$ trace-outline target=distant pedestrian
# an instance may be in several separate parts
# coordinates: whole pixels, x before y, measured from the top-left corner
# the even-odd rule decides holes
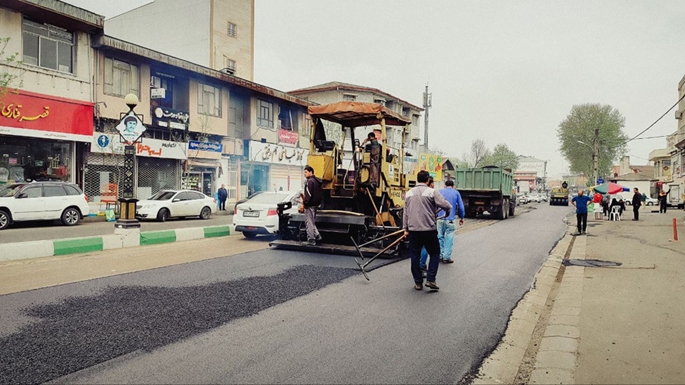
[[[670,194],[670,188],[669,191],[665,192],[663,190],[661,191],[660,192],[658,196],[659,210],[660,213],[666,213],[667,209],[667,199],[669,192]]]
[[[602,200],[602,196],[599,192],[595,192],[593,196],[593,208],[594,216],[595,220],[602,219],[602,206],[601,208]]]
[[[436,214],[439,208],[449,212],[453,208],[440,193],[431,188],[427,184],[430,175],[428,171],[422,170],[417,173],[417,185],[406,193],[403,219],[404,235],[408,238],[411,261],[411,271],[415,283],[414,288],[421,291],[423,287],[423,279],[420,267],[420,257],[421,249],[425,246],[430,258],[427,275],[426,287],[432,290],[440,289],[435,282],[439,264],[440,250],[436,226]]]
[[[576,209],[577,224],[578,234],[586,234],[587,220],[588,206],[593,200],[589,197],[584,195],[583,190],[578,190],[577,196],[573,197],[572,204]]]
[[[608,216],[609,214],[610,195],[609,194],[605,194],[603,197],[602,201],[603,213],[604,216]]]
[[[442,210],[438,213],[438,219],[437,224],[438,236],[440,247],[440,260],[444,263],[448,264],[454,262],[451,257],[456,228],[455,220],[458,215],[459,219],[459,225],[463,225],[465,213],[464,205],[460,193],[454,187],[454,180],[446,180],[445,187],[438,192],[451,204],[452,208],[449,212]]]
[[[306,183],[303,196],[303,209],[305,216],[305,222],[307,237],[307,245],[313,246],[323,238],[320,235],[315,223],[317,207],[322,203],[322,195],[321,182],[314,174],[314,169],[308,165],[304,169],[304,175],[306,179]]]
[[[225,187],[225,184],[222,184],[218,191],[219,210],[224,211],[226,210],[225,206],[228,194],[228,193]]]
[[[638,221],[639,219],[639,208],[641,207],[642,199],[642,195],[639,193],[638,188],[634,188],[634,194],[631,201],[633,208],[634,217],[633,221]]]

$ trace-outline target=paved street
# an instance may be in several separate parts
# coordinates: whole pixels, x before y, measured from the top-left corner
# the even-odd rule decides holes
[[[458,235],[457,264],[442,266],[437,280],[442,289],[437,293],[413,291],[407,259],[372,271],[368,283],[354,267],[351,257],[313,254],[264,249],[266,243],[244,240],[240,235],[222,239],[195,241],[190,251],[180,243],[157,247],[153,259],[163,260],[164,252],[178,264],[150,269],[154,264],[126,274],[100,272],[102,278],[80,281],[72,275],[67,284],[1,296],[0,361],[11,363],[0,370],[0,382],[42,382],[50,380],[73,383],[198,383],[221,382],[262,383],[286,382],[295,383],[327,382],[332,383],[441,383],[457,381],[478,366],[483,357],[499,342],[512,308],[531,286],[535,274],[566,227],[561,219],[568,211],[564,208],[539,205],[526,214]],[[122,266],[126,257],[113,252],[101,252],[100,256],[60,258],[7,263],[15,282],[21,281],[21,268],[54,270],[60,266],[70,272],[69,264],[82,267],[84,279],[95,278],[87,273],[101,264],[100,259],[119,258]],[[174,249],[190,258],[187,264],[175,255]],[[246,250],[244,245],[258,249],[230,256],[219,257]],[[213,259],[200,260],[204,253]]]

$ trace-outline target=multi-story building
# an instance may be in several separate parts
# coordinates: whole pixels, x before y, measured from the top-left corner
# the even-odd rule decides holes
[[[164,188],[190,188],[212,195],[222,183],[229,189],[229,201],[239,199],[254,191],[300,189],[302,184],[302,169],[305,165],[308,145],[308,120],[306,107],[311,103],[280,91],[254,83],[226,73],[199,65],[103,34],[94,41],[96,70],[95,92],[97,105],[96,132],[92,139],[91,151],[87,157],[86,189],[93,188],[92,194],[110,185],[116,187],[123,162],[123,147],[115,129],[123,112],[128,111],[123,97],[131,92],[141,100],[134,112],[144,115],[142,120],[148,128],[136,149],[137,161],[136,183],[137,196],[144,197]]]
[[[514,180],[519,192],[541,191],[545,188],[544,184],[546,176],[546,161],[529,156],[524,156],[522,155],[518,157],[519,164],[518,169],[514,171]]]
[[[92,202],[113,201],[124,192],[120,188],[124,171],[123,143],[115,127],[129,110],[123,97],[133,93],[140,101],[133,111],[140,115],[147,130],[135,146],[134,191],[137,198],[145,198],[163,188],[193,188],[212,196],[220,184],[227,184],[230,200],[237,200],[253,191],[274,190],[297,190],[301,188],[309,141],[310,120],[307,114],[308,101],[219,70],[204,66],[103,34],[103,17],[56,0],[13,0],[0,4],[0,36],[10,37],[5,52],[17,52],[20,63],[3,61],[0,72],[21,74],[15,81],[18,90],[8,89],[0,101],[0,183],[33,179],[58,179],[80,183]],[[215,7],[230,7],[235,2],[212,2]]]
[[[18,76],[0,92],[0,183],[35,180],[61,180],[83,184],[81,164],[93,134],[93,89],[92,85],[94,56],[91,47],[94,37],[102,33],[104,24],[104,17],[56,0],[12,0],[0,2],[0,37],[8,39],[0,59],[0,73]],[[16,61],[8,62],[7,58],[16,53]]]
[[[247,80],[253,80],[254,60],[254,0],[155,0],[147,4],[106,20],[105,32],[110,36],[159,51],[178,58],[217,70],[221,70]]]
[[[423,108],[417,106],[383,91],[374,88],[335,81],[292,91],[288,93],[321,104],[325,104],[343,101],[354,101],[381,104],[392,111],[407,117],[411,118],[410,131],[403,136],[404,127],[389,126],[386,128],[387,142],[392,151],[398,153],[404,139],[405,145],[405,170],[413,170],[418,163],[419,154],[420,126],[420,118]],[[368,133],[379,128],[375,126],[368,126],[365,132],[356,132],[356,138],[365,138]]]
[[[685,163],[685,119],[684,115],[685,107],[685,101],[683,97],[685,94],[685,75],[680,81],[678,85],[679,104],[675,113],[675,117],[677,122],[677,129],[673,136],[673,147],[668,146],[671,151],[672,182],[681,184],[685,186],[685,171],[683,170]]]

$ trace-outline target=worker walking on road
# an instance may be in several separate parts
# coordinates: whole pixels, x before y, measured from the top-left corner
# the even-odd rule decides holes
[[[411,270],[416,290],[423,290],[423,279],[420,267],[420,256],[422,247],[425,247],[430,257],[428,267],[426,287],[432,290],[440,290],[435,281],[439,264],[440,247],[437,235],[436,220],[436,213],[439,208],[451,212],[452,206],[442,195],[426,185],[430,176],[427,171],[423,170],[417,173],[417,185],[406,193],[403,217],[404,236],[408,238],[411,261]]]
[[[588,206],[593,200],[589,197],[584,195],[583,190],[579,190],[577,196],[572,199],[572,204],[576,209],[577,224],[578,234],[586,234]]]
[[[303,196],[303,209],[305,216],[305,223],[307,235],[307,244],[311,246],[316,245],[316,242],[321,240],[321,237],[315,223],[317,207],[322,203],[322,195],[321,182],[318,178],[314,176],[314,169],[308,165],[304,169],[304,175],[306,179],[306,183]]]
[[[450,211],[441,210],[438,214],[437,229],[440,248],[440,261],[446,264],[454,263],[451,257],[456,229],[455,221],[457,216],[459,217],[459,225],[463,225],[465,213],[464,205],[460,193],[454,187],[454,180],[446,180],[445,187],[438,192],[449,202],[452,207]]]

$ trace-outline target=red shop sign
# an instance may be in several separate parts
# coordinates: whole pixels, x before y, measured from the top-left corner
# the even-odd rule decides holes
[[[88,142],[92,141],[93,129],[93,103],[39,94],[20,90],[8,92],[0,101],[0,134]]]
[[[297,144],[299,137],[299,133],[288,130],[280,129],[278,131],[279,143],[296,144]]]

